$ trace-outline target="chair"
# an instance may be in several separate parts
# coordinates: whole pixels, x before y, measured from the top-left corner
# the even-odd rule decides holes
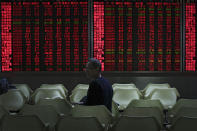
[[[120,114],[123,116],[139,117],[152,117],[156,120],[159,127],[162,127],[163,121],[164,120],[163,117],[164,119],[162,112],[156,107],[130,107],[126,109]]]
[[[83,97],[87,95],[88,88],[77,88],[79,89],[74,89],[76,90],[72,91],[72,95],[71,93],[70,98],[71,103],[75,103],[80,102],[80,101]]]
[[[141,117],[133,116],[121,116],[113,126],[112,124],[112,127],[108,130],[111,131],[159,131],[161,128],[154,117],[145,116]]]
[[[5,110],[3,106],[0,105],[0,119],[1,121],[4,116],[9,114],[8,111]]]
[[[189,108],[197,108],[197,99],[179,99],[173,108],[169,111],[168,116],[171,117],[172,117],[176,114],[177,114],[178,111],[182,108],[188,107]]]
[[[22,92],[20,91],[22,90],[16,89],[12,89],[8,90],[8,92],[0,96],[0,105],[1,105],[8,111],[17,111],[21,109],[25,103],[26,101],[24,96]]]
[[[36,104],[39,105],[50,105],[54,107],[58,113],[58,114],[63,115],[68,115],[70,112],[72,108],[72,106],[67,100],[63,99],[40,99],[38,103]]]
[[[50,89],[59,89],[62,93],[63,94],[66,96],[68,95],[68,91],[63,84],[43,84],[39,87],[41,88]]]
[[[197,108],[192,108],[184,107],[186,108],[181,108],[174,118],[173,117],[172,124],[172,125],[169,130],[172,131],[196,131],[197,129],[196,122],[197,124]]]
[[[78,89],[87,89],[88,91],[89,85],[90,84],[77,84],[72,91],[73,92]]]
[[[196,131],[197,129],[196,122],[197,124],[197,117],[188,117],[182,116],[184,117],[181,117],[171,126],[169,130],[172,131]]]
[[[2,131],[46,131],[46,128],[41,121],[37,116],[30,116],[14,115],[7,115],[3,118],[1,128]]]
[[[40,88],[36,89],[37,90],[33,93],[32,98],[33,101],[36,105],[40,99],[66,99],[65,95],[63,94],[62,93],[59,89],[51,89]]]
[[[120,115],[119,111],[118,106],[113,100],[112,103],[112,112],[111,110],[112,114],[112,117],[116,118],[117,117]]]
[[[66,117],[62,117],[59,121],[56,126],[56,131],[104,131],[104,127],[101,126],[98,120],[94,117],[74,117],[68,116]]]
[[[29,101],[31,97],[31,95],[33,92],[31,88],[26,84],[13,84],[17,89],[21,90],[21,91],[25,97],[27,101]]]
[[[136,89],[136,88],[135,84],[131,83],[132,84],[122,84],[114,83],[112,86],[113,90],[115,91],[117,89]]]
[[[76,105],[71,111],[71,115],[74,117],[96,117],[100,123],[104,126],[108,125],[111,121],[112,120],[112,116],[108,109],[103,105],[90,106]]]
[[[167,89],[155,89],[150,95],[150,100],[160,100],[161,104],[165,107],[163,108],[167,110],[170,109],[176,104],[177,98],[177,97],[181,97],[180,96],[176,88],[169,88]]]
[[[145,87],[144,91],[143,89],[142,92],[144,96],[145,99],[148,99],[150,95],[154,90],[155,89],[164,89],[171,88],[169,84],[168,83],[160,84],[154,84],[150,83]]]
[[[147,100],[142,99],[138,100],[134,100],[129,104],[127,108],[134,107],[154,107],[158,108],[161,112],[162,114],[164,109],[164,108],[160,101],[158,100]]]
[[[53,106],[49,105],[24,105],[24,106],[19,113],[19,114],[26,115],[34,115],[38,116],[41,121],[46,125],[44,126],[49,126],[51,129],[54,128],[54,127],[56,124],[58,120],[59,116],[57,112],[56,111]]]
[[[118,108],[120,109],[118,110],[124,110],[132,100],[139,99],[141,98],[141,94],[137,88],[135,89],[117,89],[114,91],[113,100],[115,103],[119,104]]]

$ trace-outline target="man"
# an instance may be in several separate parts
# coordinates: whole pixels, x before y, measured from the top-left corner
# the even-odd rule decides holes
[[[88,78],[91,79],[91,83],[89,85],[89,90],[88,88],[87,96],[82,99],[81,102],[85,105],[105,105],[111,112],[112,104],[113,90],[111,85],[106,79],[102,77],[101,72],[101,63],[96,59],[91,58],[86,65],[86,71],[85,69]]]
[[[8,92],[8,90],[12,89],[16,89],[16,87],[10,84],[9,83],[7,78],[2,78],[4,79],[0,79],[0,95],[4,94]]]

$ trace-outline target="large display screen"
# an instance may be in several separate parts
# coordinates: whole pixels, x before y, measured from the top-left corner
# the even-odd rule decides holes
[[[102,70],[107,71],[180,71],[180,21],[181,7],[179,2],[102,2],[98,1],[94,3],[94,57],[100,60],[102,64]]]
[[[1,43],[1,67],[2,71],[82,71],[88,59],[88,1],[75,1],[73,2],[0,2],[0,7]]]

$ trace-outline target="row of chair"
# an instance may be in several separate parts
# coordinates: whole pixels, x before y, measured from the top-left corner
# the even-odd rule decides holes
[[[57,109],[50,105],[44,104],[46,105],[25,105],[17,114],[11,115],[2,107],[0,107],[1,125],[0,127],[2,131],[13,131],[17,130],[24,131],[26,130],[31,131],[61,131],[65,130],[72,131],[78,131],[82,130],[93,131],[130,131],[130,130],[137,131],[154,131],[165,130],[176,131],[197,130],[196,124],[197,120],[197,100],[181,99],[172,109],[169,113],[173,112],[174,117],[171,117],[171,122],[167,129],[163,127],[164,121],[164,117],[162,113],[158,107],[146,104],[145,106],[139,106],[139,104],[136,106],[131,104],[117,117],[113,117],[106,107],[102,105],[98,106],[87,106],[77,105],[65,114],[59,114]],[[193,103],[193,105],[187,106],[184,105],[184,102]]]
[[[178,97],[180,96],[176,88],[172,88],[167,84],[148,84],[146,88],[142,91],[141,91],[133,84],[113,84],[114,95],[113,96],[113,105],[118,104],[118,110],[122,110],[126,109],[129,104],[130,103],[134,100],[160,100],[161,104],[163,105],[164,109],[170,109],[176,104],[177,98]],[[16,111],[20,109],[25,103],[29,103],[31,101],[35,104],[40,103],[38,102],[42,99],[67,99],[68,97],[68,92],[66,88],[61,84],[45,84],[41,85],[41,87],[36,89],[34,92],[25,84],[13,84],[15,85],[17,89],[13,89],[8,91],[9,92],[0,96],[0,105],[4,105],[7,110]],[[78,84],[72,91],[70,97],[69,95],[70,101],[71,103],[75,103],[80,101],[83,97],[87,95],[87,91],[89,87],[89,85],[85,84]]]
[[[119,110],[124,110],[133,100],[137,99],[137,100],[141,99],[150,100],[160,100],[165,109],[169,109],[173,107],[176,103],[178,97],[180,97],[180,95],[176,88],[171,88],[169,84],[168,83],[160,84],[151,84],[151,83],[146,86],[144,90],[141,91],[137,88],[136,88],[135,84],[118,84],[116,83],[112,85],[114,91],[113,100],[113,101],[119,105],[119,107],[118,105]],[[88,87],[90,87],[86,84],[79,84],[74,88],[70,97],[71,102],[79,102],[87,93]]]

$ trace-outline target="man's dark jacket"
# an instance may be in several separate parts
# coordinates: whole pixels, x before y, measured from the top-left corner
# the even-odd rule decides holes
[[[107,80],[102,77],[100,77],[95,80],[94,80],[89,84],[89,88],[87,93],[87,97],[83,98],[84,105],[105,105],[111,112],[112,104],[113,90],[111,85]]]

